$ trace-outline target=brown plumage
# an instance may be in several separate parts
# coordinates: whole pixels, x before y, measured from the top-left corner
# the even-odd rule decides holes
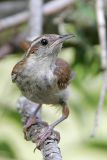
[[[12,82],[15,82],[17,78],[17,77],[20,73],[22,71],[23,67],[26,62],[26,59],[24,59],[22,60],[16,64],[13,68],[12,73],[11,71]]]
[[[54,73],[57,77],[58,79],[58,83],[57,81],[59,89],[65,89],[68,85],[69,81],[71,77],[71,70],[68,64],[66,64],[68,63],[63,60],[59,58],[57,59],[55,65],[56,63],[56,69],[55,67]]]
[[[38,48],[38,47],[39,46],[36,45],[32,46],[32,47],[29,51],[27,55],[28,58],[31,54],[35,54]]]

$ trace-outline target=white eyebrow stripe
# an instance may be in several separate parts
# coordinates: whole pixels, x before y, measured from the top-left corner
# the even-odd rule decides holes
[[[40,41],[41,37],[38,37],[38,38],[34,40],[31,44],[30,48],[28,50],[26,55],[28,55],[31,49],[36,43]]]
[[[41,37],[39,37],[33,41],[31,45],[31,47],[35,45],[36,43],[40,41]]]
[[[30,47],[27,52],[26,57],[28,55],[32,47],[40,41],[41,37],[39,37],[32,42]]]

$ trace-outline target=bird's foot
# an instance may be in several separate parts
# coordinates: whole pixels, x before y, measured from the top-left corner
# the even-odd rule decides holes
[[[40,120],[34,116],[30,117],[27,121],[27,122],[24,126],[23,130],[24,134],[24,137],[27,141],[27,138],[26,133],[31,126],[39,122],[40,122]]]
[[[45,127],[44,127],[40,134],[39,133],[38,142],[36,148],[35,147],[34,152],[37,148],[40,149],[40,147],[45,141],[47,139],[51,136],[53,130],[53,126],[49,125]],[[55,135],[57,142],[58,140],[58,144],[60,140],[60,136],[59,132],[55,131],[54,132],[56,136]]]
[[[37,148],[41,146],[41,144],[43,144],[45,140],[49,137],[50,137],[51,133],[52,135],[53,127],[48,125],[49,126],[44,127],[40,134],[39,135],[38,139],[38,143],[36,147]]]

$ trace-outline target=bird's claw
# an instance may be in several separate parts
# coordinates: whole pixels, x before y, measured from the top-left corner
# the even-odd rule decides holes
[[[25,125],[23,129],[24,135],[24,137],[27,141],[27,137],[26,134],[29,128],[33,125],[39,122],[40,122],[40,120],[33,116],[34,117],[30,117]]]
[[[34,151],[35,153],[36,149],[39,149],[40,151],[40,147],[49,136],[50,138],[50,136],[52,133],[53,128],[50,126],[46,126],[44,130],[41,132],[44,132],[40,134],[38,139],[39,139],[37,144],[35,148],[34,147]],[[55,131],[53,132],[55,133],[57,142],[59,143],[60,140],[60,136],[59,132]]]
[[[51,126],[47,126],[44,128],[43,129],[38,137],[38,142],[36,148],[35,147],[34,151],[42,145],[47,138],[51,135],[52,131],[53,128]]]

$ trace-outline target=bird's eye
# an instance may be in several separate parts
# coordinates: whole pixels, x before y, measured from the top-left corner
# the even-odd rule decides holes
[[[41,42],[42,45],[45,46],[48,44],[48,40],[46,39],[42,39]]]

